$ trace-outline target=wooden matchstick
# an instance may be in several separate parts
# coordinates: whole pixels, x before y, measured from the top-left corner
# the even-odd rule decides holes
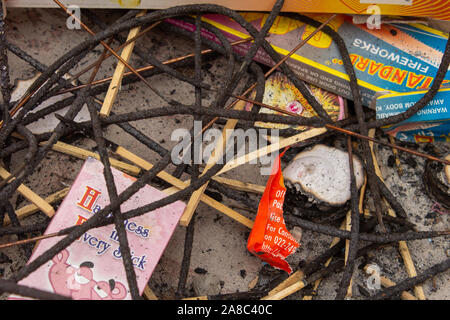
[[[126,68],[125,64],[118,60],[117,66],[114,73],[107,92],[104,99],[102,107],[99,114],[102,117],[107,117],[110,113],[118,92],[121,86],[123,76]],[[135,45],[135,41],[133,41],[124,47],[121,54],[121,58],[127,62],[128,62],[130,58]],[[127,41],[128,41],[136,37],[139,32],[141,28],[140,26],[130,30],[128,36]],[[146,14],[146,10],[143,10],[137,14],[136,17],[140,17]]]
[[[221,203],[210,197],[202,193],[200,200],[215,209],[220,211],[231,218],[244,225],[251,229],[253,226],[253,221],[249,219]],[[168,194],[172,194],[176,192],[189,186],[189,183],[183,181],[175,177],[164,171],[160,171],[157,175],[161,179],[173,185],[175,187],[162,190]],[[140,167],[146,170],[150,170],[153,166],[152,164],[134,154],[128,150],[120,146],[116,149],[115,153],[135,164]]]
[[[46,201],[34,192],[29,188],[23,184],[21,184],[17,189],[18,192],[28,200],[34,204],[43,212],[49,217],[52,217],[55,213],[55,211],[53,207]],[[8,171],[1,166],[0,167],[0,177],[3,179],[9,179],[11,175]],[[9,182],[13,181],[16,178],[12,178]]]
[[[16,214],[19,220],[29,216],[35,213],[40,210],[35,204],[29,204],[15,211]],[[47,203],[51,204],[56,202],[64,198],[67,194],[70,188],[68,187],[57,192],[52,194],[46,198],[44,199]],[[10,220],[8,216],[6,216],[4,222],[4,226],[10,224]]]
[[[411,277],[416,277],[417,273],[411,256],[406,241],[399,241],[399,250],[404,262],[406,270],[410,278]],[[369,141],[369,144],[373,160],[375,171],[380,180],[384,182],[378,162],[373,149],[373,142]],[[420,300],[426,300],[422,285],[416,285],[414,288],[415,296]],[[395,211],[391,209],[385,198],[385,200],[388,206],[388,214],[393,217],[396,217]],[[375,129],[369,129],[368,136],[373,138],[375,135]]]

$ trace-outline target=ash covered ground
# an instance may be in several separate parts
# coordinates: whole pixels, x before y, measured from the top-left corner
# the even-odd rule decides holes
[[[252,282],[258,275],[263,266],[260,260],[249,253],[246,248],[249,229],[204,204],[200,204],[197,211],[192,257],[186,285],[192,295],[210,295],[248,290]],[[7,39],[43,63],[48,65],[89,36],[84,30],[67,30],[65,13],[55,9],[17,9],[9,11],[6,21]],[[449,229],[449,212],[444,209],[438,210],[433,199],[426,194],[423,177],[425,163],[423,159],[400,152],[401,169],[404,173],[399,177],[398,169],[392,160],[392,149],[376,146],[376,154],[387,185],[405,209],[409,220],[421,231]],[[51,151],[25,183],[43,198],[72,184],[84,161],[63,154]],[[148,284],[160,299],[174,299],[183,253],[185,228],[178,226]],[[357,260],[353,284],[353,299],[366,299],[359,287],[367,288],[367,275],[358,267],[369,261],[378,264],[382,274],[397,283],[408,276],[397,247],[393,245],[379,250],[365,258]],[[181,56],[193,51],[194,43],[177,35],[165,34],[155,28],[136,43],[141,47],[147,49],[160,60]],[[447,258],[450,250],[449,236],[407,242],[418,273]],[[190,116],[177,115],[135,122],[137,127],[169,150],[176,142],[170,139],[171,132],[177,128],[191,128]],[[119,113],[140,110],[159,106],[160,100],[141,83],[123,86],[112,109]],[[304,230],[300,248],[288,260],[294,266],[301,260],[310,260],[328,248],[332,237]],[[194,87],[164,75],[150,77],[150,83],[168,97],[187,103],[194,103]],[[0,277],[7,279],[25,265],[31,253],[31,246],[21,246],[0,250]],[[152,163],[160,159],[156,153],[151,152],[116,126],[110,126],[104,134],[107,138],[123,146]],[[428,299],[450,299],[450,270],[423,283],[423,288]],[[260,165],[244,165],[229,172],[224,176],[265,186],[267,177],[259,175]],[[219,87],[226,64],[226,60],[220,57],[204,63],[203,72],[205,81]],[[9,53],[11,79],[29,79],[37,73],[31,66]],[[342,275],[341,271],[322,281],[315,299],[333,299]],[[111,58],[104,62],[97,77],[111,76],[116,65],[115,60]],[[420,145],[418,150],[445,153],[450,153],[449,143],[436,143],[433,151],[427,145]],[[100,56],[103,49],[99,46],[78,65],[79,70]],[[123,12],[100,10],[98,14],[108,22],[118,18]],[[91,150],[96,145],[91,139],[81,137],[71,143]],[[22,221],[27,224],[46,221],[47,217],[42,213],[37,213]],[[21,162],[25,153],[17,152],[11,159],[10,169],[14,170]],[[17,209],[29,203],[17,194],[12,202]],[[231,207],[243,205],[223,196],[223,203]],[[145,64],[134,55],[130,64],[138,68]],[[18,240],[16,236],[7,236],[0,239],[0,244]],[[235,209],[249,218],[254,219],[256,212]],[[193,76],[193,68],[179,69],[187,75]],[[303,296],[301,290],[287,299],[299,299]],[[212,94],[206,92],[203,97],[206,102],[212,101]],[[248,195],[252,201],[258,201],[260,196]],[[279,271],[270,271],[273,277],[278,276]],[[169,166],[168,171],[172,172],[175,167]],[[184,174],[183,180],[189,178]]]

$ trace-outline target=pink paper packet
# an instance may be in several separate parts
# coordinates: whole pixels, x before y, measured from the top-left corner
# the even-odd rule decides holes
[[[19,283],[20,284],[63,295],[76,299],[91,300],[114,300],[131,299],[116,232],[114,224],[98,228],[92,229],[85,233],[77,240]],[[140,294],[142,293],[164,250],[172,235],[185,208],[185,204],[181,200],[132,219],[124,221]],[[110,203],[103,173],[103,164],[95,159],[88,157],[67,195],[44,233],[50,234],[71,226],[82,223]],[[166,193],[147,185],[121,205],[121,211],[125,212],[166,197]],[[111,167],[118,193],[120,193],[133,183],[136,179]],[[56,237],[40,241],[33,252],[29,262],[33,260],[64,237]],[[8,299],[24,299],[23,297],[12,295]]]

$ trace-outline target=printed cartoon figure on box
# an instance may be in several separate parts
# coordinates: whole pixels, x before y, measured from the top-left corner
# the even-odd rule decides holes
[[[70,255],[68,250],[63,250],[52,259],[53,265],[50,269],[48,276],[52,287],[55,293],[73,298],[79,300],[120,300],[125,298],[127,294],[125,285],[110,279],[109,282],[103,281],[98,281],[94,280],[94,265],[90,262],[82,263],[79,268],[69,264],[68,261]]]

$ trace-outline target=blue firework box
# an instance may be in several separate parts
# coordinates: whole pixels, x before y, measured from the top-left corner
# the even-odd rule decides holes
[[[370,30],[364,27],[358,27],[352,26],[354,33],[343,36],[349,49],[351,60],[354,66],[365,104],[372,98],[371,93],[383,91],[388,91],[392,93],[400,93],[426,90],[430,87],[439,67],[449,35],[431,28],[416,24],[393,24],[385,26],[378,30]],[[447,71],[442,85],[450,83],[450,72]]]
[[[384,127],[385,132],[402,141],[418,142],[450,141],[450,88],[442,88],[428,104],[414,115],[406,120],[392,126]],[[427,91],[416,91],[418,92],[400,93],[389,94],[378,97],[376,101],[376,115],[377,119],[382,119],[405,112],[424,96]]]

